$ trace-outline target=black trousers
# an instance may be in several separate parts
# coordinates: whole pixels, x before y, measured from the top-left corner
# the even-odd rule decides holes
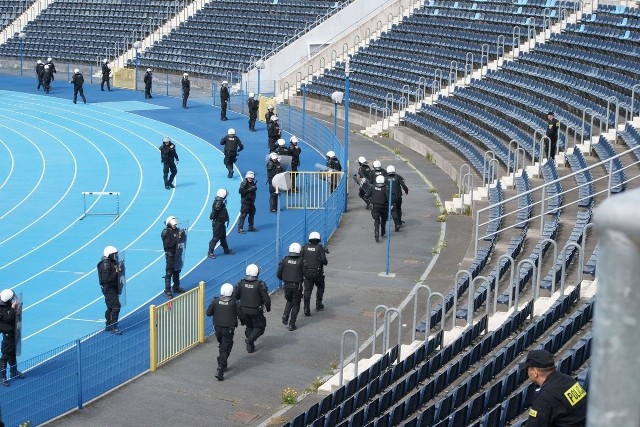
[[[544,152],[547,154],[547,158],[550,159],[554,158],[556,154],[557,150],[557,137],[555,138],[550,138],[550,142],[546,139],[547,138],[543,139],[544,148]],[[549,150],[550,147],[550,152]]]
[[[113,328],[117,328],[117,325],[119,314],[121,307],[117,290],[109,288],[104,295],[105,297],[105,303],[107,308],[105,314],[106,325],[108,329]]]
[[[233,346],[234,330],[236,328],[230,327],[222,327],[214,326],[216,338],[219,344],[219,355],[217,359],[218,364],[218,368],[221,368],[223,370],[227,368],[227,361],[230,354]]]
[[[224,154],[224,158],[223,162],[229,172],[233,172],[233,166],[237,159],[237,152],[229,151],[225,151]]]
[[[278,195],[276,191],[275,187],[270,184],[269,185],[269,190],[270,196],[269,200],[270,204],[270,211],[273,212],[277,211],[278,207],[277,205],[278,203]]]
[[[215,246],[219,241],[224,251],[228,251],[228,246],[226,238],[226,227],[224,222],[218,221],[213,222],[213,237],[209,244],[209,253],[213,254]]]
[[[319,272],[313,272],[305,276],[304,283],[304,298],[303,296],[305,310],[310,309],[310,303],[314,285],[317,289],[316,294],[316,306],[320,305],[323,300],[324,291],[325,287],[325,277],[321,269]]]
[[[74,87],[74,93],[73,102],[76,103],[77,101],[77,97],[78,93],[79,93],[84,103],[86,103],[86,99],[84,95],[82,86],[78,87]]]
[[[257,309],[253,309],[243,308],[245,314],[245,318],[244,320],[246,328],[245,331],[245,337],[253,344],[258,338],[264,334],[266,327],[267,322],[265,317],[263,313]],[[250,314],[246,311],[257,311],[256,313]]]
[[[248,215],[248,222],[249,228],[254,228],[254,218],[256,210],[254,203],[241,203],[240,215],[238,225],[239,230],[244,228],[245,219]]]
[[[249,117],[249,129],[251,130],[255,130],[255,123],[257,119],[257,112],[250,112]]]
[[[170,290],[172,281],[173,281],[173,290],[180,288],[180,270],[175,271],[173,267],[175,264],[175,257],[173,254],[165,253],[166,262],[165,277],[165,290]]]
[[[39,90],[41,86],[44,87],[44,82],[42,77],[38,76],[37,78],[38,80],[38,84],[37,89]]]
[[[397,227],[401,226],[402,216],[402,198],[397,198],[394,202],[392,206],[391,212],[391,216],[393,220],[396,227]]]
[[[11,332],[3,333],[3,336],[1,348],[2,354],[0,358],[0,378],[5,379],[7,378],[6,367],[7,369],[7,364],[10,366],[11,376],[15,376],[17,373],[17,366],[16,347],[15,332]]]
[[[379,235],[378,234],[380,230],[383,236],[386,232],[386,225],[388,218],[388,205],[376,205],[374,204],[372,209],[371,214],[374,220],[374,229],[375,235]]]
[[[228,100],[221,100],[221,119],[225,119],[227,118],[226,116],[228,104]]]
[[[145,86],[145,99],[150,98],[151,98],[151,84],[147,85],[146,83]]]
[[[185,107],[187,106],[187,101],[189,97],[189,91],[183,91],[182,106]]]
[[[110,79],[108,75],[103,75],[102,77],[101,86],[101,90],[104,90],[104,84],[106,83],[109,91],[111,90],[110,87]]]
[[[174,179],[177,174],[177,166],[176,168],[175,162],[171,161],[171,162],[167,161],[163,162],[163,176],[165,184],[165,186],[171,184],[172,184]],[[170,176],[169,172],[171,172]]]
[[[302,290],[300,285],[289,285],[285,284],[284,290],[286,303],[283,315],[283,320],[295,325],[300,310],[300,306],[302,297]]]

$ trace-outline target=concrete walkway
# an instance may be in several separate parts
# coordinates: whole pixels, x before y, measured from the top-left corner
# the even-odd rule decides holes
[[[368,139],[352,133],[350,145],[351,159],[364,156],[371,162],[376,158],[385,166],[392,164],[405,179],[410,190],[403,203],[404,228],[399,232],[392,231],[389,271],[395,277],[384,277],[378,274],[385,271],[386,243],[374,243],[373,222],[350,177],[348,208],[340,226],[329,242],[329,264],[326,271],[325,311],[313,312],[311,317],[299,317],[297,331],[290,333],[280,321],[284,300],[281,291],[273,294],[273,309],[267,316],[268,325],[265,335],[256,342],[256,353],[246,354],[242,327],[236,331],[236,343],[231,355],[225,382],[218,382],[214,377],[217,348],[214,337],[208,337],[207,342],[160,368],[157,372],[145,374],[83,409],[51,423],[55,426],[145,426],[149,425],[214,426],[280,425],[291,419],[319,399],[315,394],[307,391],[317,377],[326,377],[339,359],[340,337],[345,329],[355,329],[363,342],[371,337],[373,309],[378,303],[394,307],[402,304],[413,285],[428,275],[426,282],[434,291],[447,292],[452,287],[453,277],[470,244],[471,218],[462,216],[450,216],[444,226],[435,219],[439,213],[434,187],[444,202],[457,192],[457,187],[449,177],[424,157],[385,138]],[[297,390],[304,397],[293,407],[282,407],[280,393],[286,386]],[[412,329],[411,317],[404,317],[404,328],[407,333]],[[357,166],[355,160],[351,166],[351,175]],[[328,126],[332,127],[332,120],[325,117]],[[239,270],[238,279],[245,273]]]

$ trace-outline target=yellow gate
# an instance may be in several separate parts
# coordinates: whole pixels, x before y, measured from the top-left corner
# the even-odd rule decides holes
[[[113,83],[114,87],[129,89],[135,89],[135,69],[131,68],[122,68],[116,69],[113,73]]]
[[[258,118],[259,120],[264,122],[265,120],[264,118],[268,108],[268,106],[276,106],[277,102],[275,98],[271,97],[261,96],[260,94],[259,99],[259,107]]]

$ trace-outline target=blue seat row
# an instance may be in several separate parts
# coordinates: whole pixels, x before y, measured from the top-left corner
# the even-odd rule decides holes
[[[545,183],[549,183],[553,182],[554,183],[546,186],[545,193],[546,198],[545,203],[545,210],[558,215],[560,214],[564,199],[562,192],[562,187],[556,165],[553,159],[544,164],[541,168],[542,175]]]
[[[593,177],[590,171],[586,169],[587,165],[585,158],[579,148],[575,148],[571,153],[567,152],[565,158],[569,164],[572,171],[578,173],[574,175],[578,188],[579,199],[578,206],[587,208],[591,206],[595,192],[595,187],[593,181]]]
[[[603,164],[607,174],[611,179],[611,193],[618,193],[622,191],[626,188],[626,180],[624,171],[624,167],[620,158],[616,158]],[[617,154],[613,147],[604,135],[600,135],[597,143],[591,146],[602,162],[603,161],[608,160],[616,156]]]
[[[630,148],[640,147],[640,133],[631,123],[627,122],[623,131],[618,134],[625,144]],[[632,151],[637,160],[640,160],[640,149]]]

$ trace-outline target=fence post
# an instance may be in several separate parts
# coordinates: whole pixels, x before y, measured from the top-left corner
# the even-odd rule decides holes
[[[81,343],[80,339],[76,339],[75,346],[76,344],[76,350],[77,372],[77,401],[78,409],[82,409],[83,407],[82,379],[82,375],[81,352]]]
[[[157,332],[156,328],[157,318],[156,314],[155,305],[150,305],[149,308],[150,330],[150,371],[155,372],[157,368],[157,355],[156,351],[157,345]]]
[[[198,342],[202,344],[205,342],[205,314],[204,310],[205,300],[205,282],[200,280],[198,287]]]

